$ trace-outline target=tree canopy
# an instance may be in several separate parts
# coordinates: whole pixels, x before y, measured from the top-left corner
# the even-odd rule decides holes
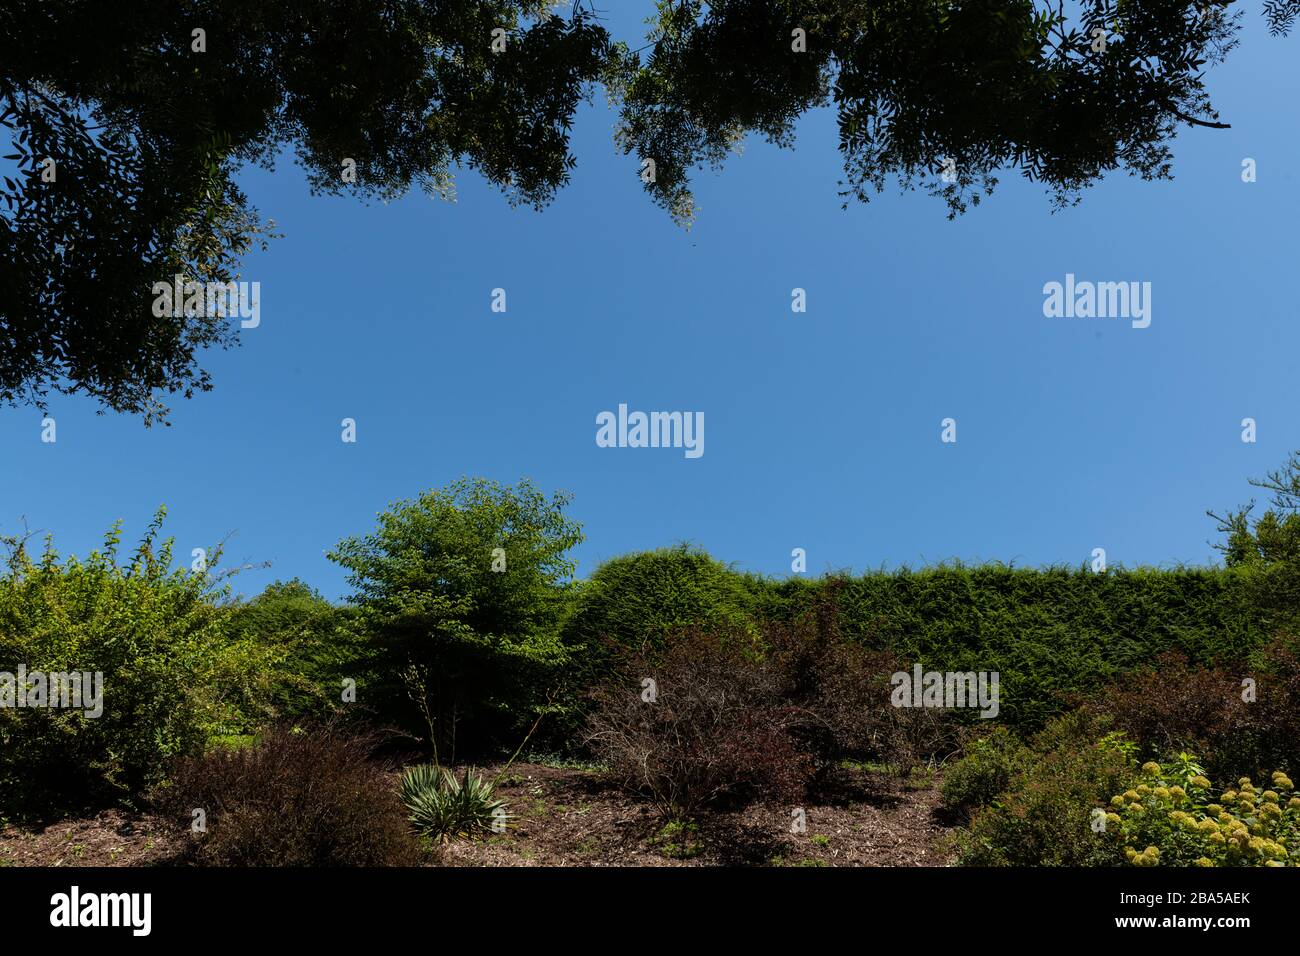
[[[935,192],[954,216],[993,190],[999,172],[1012,171],[1043,183],[1058,206],[1115,169],[1152,180],[1171,176],[1171,142],[1180,127],[1222,125],[1204,86],[1204,72],[1235,46],[1241,17],[1233,0],[1088,0],[1074,5],[1027,0],[658,0],[646,43],[614,40],[590,0],[558,10],[543,0],[378,0],[361,4],[311,0],[272,5],[253,0],[145,0],[122,7],[85,0],[12,0],[0,10],[0,124],[11,143],[0,173],[0,403],[42,403],[50,393],[87,393],[107,408],[161,420],[167,396],[212,388],[199,354],[238,341],[228,318],[191,309],[154,314],[152,284],[174,278],[224,283],[236,278],[244,255],[274,233],[234,182],[240,168],[293,154],[315,191],[392,199],[414,187],[447,196],[457,167],[475,169],[517,203],[543,207],[575,169],[569,133],[579,103],[601,85],[620,107],[614,138],[652,199],[684,223],[693,215],[689,175],[700,166],[718,166],[749,133],[789,147],[797,118],[815,107],[835,109],[847,200],[866,200],[890,181]],[[1300,0],[1263,4],[1272,32],[1286,33],[1300,14]]]

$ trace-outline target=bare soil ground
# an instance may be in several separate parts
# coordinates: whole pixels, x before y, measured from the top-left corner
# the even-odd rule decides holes
[[[792,807],[757,806],[708,812],[691,825],[667,825],[646,800],[607,784],[596,771],[518,762],[502,777],[497,789],[514,816],[507,833],[435,847],[429,852],[432,866],[731,866],[774,865],[815,866],[939,866],[951,863],[945,840],[951,831],[938,812],[938,792],[932,782],[916,783],[862,770],[847,771],[842,785],[802,807],[806,823],[803,833],[792,830]],[[0,866],[104,866],[165,865],[173,859],[185,837],[156,816],[112,810],[84,819],[68,820],[42,827],[0,827]],[[495,776],[500,768],[488,766],[482,772]]]
[[[150,815],[116,810],[105,810],[91,818],[66,820],[40,827],[7,826],[0,829],[0,866],[88,867],[157,865],[170,859],[181,845],[180,836],[172,831],[170,824]]]

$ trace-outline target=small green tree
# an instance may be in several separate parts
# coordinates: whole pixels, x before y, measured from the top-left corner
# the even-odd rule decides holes
[[[1223,514],[1209,513],[1218,523],[1218,530],[1226,537],[1214,546],[1222,552],[1228,567],[1240,569],[1249,600],[1265,612],[1267,626],[1295,631],[1300,624],[1300,451],[1295,451],[1281,467],[1249,483],[1271,494],[1270,505],[1262,514],[1254,515],[1255,501]]]
[[[456,746],[478,749],[502,742],[546,706],[547,691],[566,658],[556,630],[563,608],[564,584],[577,567],[567,553],[582,540],[581,527],[563,514],[572,497],[562,492],[547,497],[526,479],[511,487],[482,478],[462,478],[443,489],[426,491],[413,500],[398,501],[379,516],[378,528],[367,536],[344,539],[328,556],[348,570],[363,630],[373,649],[375,668],[365,694],[378,710],[426,733],[436,752],[454,759]]]
[[[1279,563],[1300,563],[1300,451],[1294,451],[1282,467],[1268,473],[1263,479],[1251,479],[1250,484],[1271,493],[1271,506],[1261,515],[1252,518],[1255,502],[1221,515],[1209,512],[1210,516],[1219,522],[1219,531],[1226,536],[1226,540],[1215,547],[1223,553],[1228,566],[1265,565]]]

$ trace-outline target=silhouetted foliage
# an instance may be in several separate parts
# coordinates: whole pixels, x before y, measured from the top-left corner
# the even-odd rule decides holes
[[[242,257],[267,230],[232,180],[241,164],[270,166],[281,152],[292,149],[315,190],[392,198],[414,185],[441,195],[451,190],[451,167],[464,162],[518,201],[539,206],[570,174],[569,127],[575,108],[606,59],[605,33],[586,13],[551,18],[539,0],[401,0],[359,4],[314,0],[284,4],[245,0],[201,0],[181,6],[156,0],[119,6],[64,0],[15,0],[0,8],[0,126],[10,133],[14,171],[0,190],[0,330],[7,341],[0,353],[0,402],[38,401],[50,391],[89,393],[113,410],[141,413],[149,423],[165,412],[159,394],[209,389],[211,378],[194,364],[200,348],[233,344],[229,322],[209,316],[154,317],[152,283],[177,276],[203,281],[229,281]],[[492,53],[492,30],[508,33],[508,53]],[[54,182],[42,181],[42,163],[47,156],[57,163]],[[344,160],[355,161],[355,182],[343,181]],[[204,30],[202,52],[192,31]]]
[[[87,393],[108,408],[162,420],[167,396],[212,388],[198,354],[237,342],[228,320],[204,314],[152,315],[152,284],[174,278],[225,283],[236,277],[244,255],[271,234],[233,180],[244,164],[270,165],[291,151],[316,191],[392,199],[414,186],[439,196],[452,192],[454,167],[474,168],[515,202],[541,207],[567,181],[574,164],[568,135],[578,105],[601,82],[621,110],[615,136],[623,152],[656,165],[644,188],[680,221],[691,218],[690,171],[719,163],[751,132],[789,146],[798,117],[824,104],[837,111],[845,196],[865,200],[890,179],[931,189],[957,214],[993,188],[999,169],[1044,182],[1059,205],[1113,169],[1153,180],[1170,176],[1171,140],[1181,126],[1219,126],[1202,78],[1236,43],[1237,18],[1228,2],[1086,0],[1075,9],[1023,0],[953,3],[934,0],[659,0],[647,45],[613,44],[596,11],[580,0],[562,17],[542,0],[379,0],[375,2],[223,0],[103,4],[72,0],[11,0],[0,8],[0,124],[11,140],[0,199],[0,403],[41,402],[50,392]],[[1270,28],[1284,34],[1297,18],[1295,2],[1265,4]],[[47,158],[55,161],[56,179],[42,178]]]
[[[1228,3],[1087,1],[1070,7],[1022,0],[857,2],[848,0],[661,0],[649,53],[633,55],[619,79],[624,104],[618,136],[626,152],[656,159],[656,178],[645,189],[678,218],[690,218],[689,170],[700,164],[719,166],[748,132],[790,146],[797,118],[811,108],[830,104],[836,110],[846,175],[843,195],[865,201],[894,177],[907,189],[920,183],[945,200],[954,216],[992,190],[999,170],[1010,169],[1046,185],[1058,205],[1075,201],[1079,191],[1112,170],[1123,169],[1146,180],[1170,177],[1170,142],[1180,125],[1219,125],[1203,84],[1204,69],[1222,60],[1235,44],[1237,23]]]

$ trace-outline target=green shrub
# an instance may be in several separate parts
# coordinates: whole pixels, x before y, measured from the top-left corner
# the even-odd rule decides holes
[[[1120,846],[1092,828],[1092,808],[1126,785],[1135,771],[1132,745],[1116,734],[1103,735],[1103,724],[1086,714],[1073,712],[1054,719],[1031,741],[1028,766],[1014,775],[1008,788],[988,806],[976,813],[969,828],[957,835],[959,864],[979,866],[1080,866],[1119,865],[1123,860]]]
[[[614,558],[576,588],[573,612],[564,626],[564,640],[592,683],[599,682],[616,650],[661,646],[667,635],[688,626],[759,634],[767,627],[814,613],[833,596],[838,633],[872,650],[889,651],[899,659],[939,671],[997,671],[1000,678],[1000,719],[1013,728],[1033,733],[1080,696],[1090,694],[1120,675],[1152,663],[1160,654],[1176,650],[1198,665],[1241,661],[1267,643],[1274,618],[1257,601],[1259,572],[1252,568],[1113,568],[1099,575],[1086,568],[1020,568],[994,563],[971,566],[955,563],[928,568],[778,581],[737,573],[699,551],[683,546]],[[955,715],[957,720],[977,721],[971,712]]]
[[[1006,728],[997,727],[987,736],[967,742],[963,757],[948,768],[944,776],[941,791],[944,807],[950,811],[965,813],[988,805],[1009,787],[1016,774],[1027,767],[1030,757],[1029,750],[1017,735]]]
[[[373,666],[368,656],[372,646],[358,632],[355,609],[335,606],[299,579],[270,584],[260,595],[232,606],[225,628],[233,640],[252,642],[266,648],[284,661],[275,677],[271,703],[278,715],[324,717],[340,711],[344,679],[363,681]]]
[[[650,841],[664,856],[675,859],[690,859],[700,856],[705,847],[699,840],[699,828],[696,823],[686,820],[671,820],[665,824],[654,838]]]
[[[1134,866],[1300,866],[1300,798],[1290,777],[1278,770],[1271,775],[1271,785],[1261,792],[1248,777],[1241,777],[1235,787],[1212,789],[1210,780],[1198,773],[1187,774],[1186,754],[1183,762],[1163,765],[1154,761],[1143,764],[1141,781],[1111,797],[1108,806],[1092,811],[1107,823],[1106,833],[1123,851],[1126,859]]]
[[[504,801],[494,798],[495,784],[468,769],[459,781],[450,770],[432,765],[420,765],[406,770],[402,777],[401,796],[413,826],[421,835],[443,842],[459,837],[468,838],[489,832],[499,832],[506,826],[509,818]]]
[[[418,861],[419,855],[396,792],[382,765],[370,759],[381,741],[376,734],[351,734],[341,723],[335,721],[301,727],[277,724],[264,731],[253,745],[234,749],[218,746],[202,757],[179,761],[171,783],[158,787],[154,801],[189,833],[186,855],[199,865],[302,867],[407,865]],[[206,832],[193,832],[194,811],[203,810]]]
[[[1269,505],[1262,514],[1255,514],[1255,502],[1221,515],[1210,513],[1218,522],[1218,529],[1224,536],[1223,542],[1217,545],[1230,569],[1243,572],[1244,591],[1249,605],[1260,613],[1269,631],[1294,632],[1300,629],[1300,451],[1293,451],[1283,465],[1259,479],[1252,479],[1249,484],[1270,494]]]
[[[71,709],[0,709],[0,796],[9,814],[52,812],[136,795],[161,776],[170,757],[200,752],[210,736],[243,732],[251,727],[267,687],[267,676],[279,664],[273,651],[225,634],[220,596],[207,576],[172,567],[172,541],[157,541],[164,514],[161,509],[130,559],[119,563],[120,525],[111,528],[103,548],[82,559],[59,557],[48,540],[43,554],[34,561],[22,541],[8,539],[11,555],[0,581],[0,671],[103,673],[101,716],[91,718]]]
[[[758,632],[751,612],[754,588],[763,586],[760,581],[742,576],[695,547],[683,545],[621,556],[602,564],[577,591],[575,608],[563,631],[566,645],[580,652],[582,661],[608,661],[611,654],[660,649],[670,635],[690,627],[715,632]]]

